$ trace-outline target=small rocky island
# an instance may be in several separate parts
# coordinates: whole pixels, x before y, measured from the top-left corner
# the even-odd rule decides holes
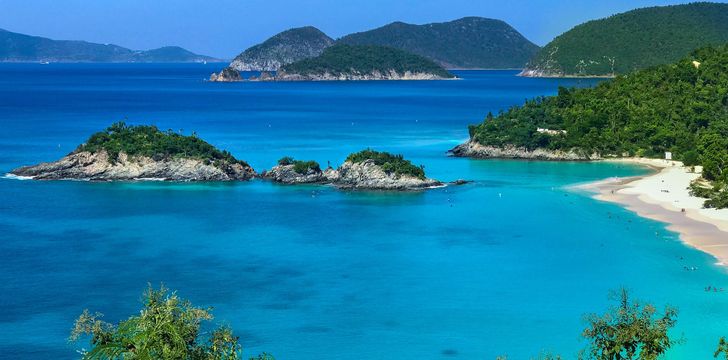
[[[282,184],[330,184],[342,189],[365,190],[420,190],[444,185],[439,181],[427,178],[423,168],[414,165],[409,161],[398,155],[366,149],[349,155],[344,163],[337,169],[329,168],[322,170],[316,161],[300,161],[287,157],[279,160],[278,164],[269,171],[262,173],[262,177]]]
[[[240,76],[240,71],[261,71],[263,76],[252,80],[269,80],[266,75],[270,72],[277,71],[281,66],[305,59],[319,56],[325,49],[333,44],[334,40],[313,26],[306,26],[287,30],[275,35],[263,42],[247,49],[234,58],[227,68],[218,73],[213,73],[209,81],[227,82],[244,80]]]
[[[339,44],[326,48],[320,56],[305,59],[281,66],[275,75],[264,73],[258,78],[249,79],[260,81],[341,81],[364,80],[438,80],[455,79],[455,76],[433,61],[421,56],[390,47],[371,45],[343,45]],[[210,81],[239,81],[243,80],[238,72],[232,68],[227,68],[220,73],[211,75]]]
[[[153,126],[129,126],[121,122],[112,125],[104,131],[92,135],[87,141],[72,152],[58,161],[23,167],[11,171],[12,175],[40,180],[58,180],[67,179],[101,181],[134,180],[200,181],[242,181],[251,179],[257,174],[246,162],[237,159],[228,152],[219,150],[195,135],[187,136],[170,131],[164,132]]]
[[[285,157],[278,160],[278,164],[268,171],[261,173],[262,178],[271,180],[275,182],[286,184],[324,184],[331,183],[331,179],[335,177],[333,169],[329,168],[322,172],[319,164],[315,161],[306,161],[296,160],[290,157]]]

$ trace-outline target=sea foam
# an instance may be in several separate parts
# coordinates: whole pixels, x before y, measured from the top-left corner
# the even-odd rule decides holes
[[[9,173],[6,174],[2,177],[6,179],[19,180],[31,180],[34,178],[30,176],[21,176]]]

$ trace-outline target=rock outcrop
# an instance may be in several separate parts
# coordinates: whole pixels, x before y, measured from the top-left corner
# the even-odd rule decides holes
[[[43,163],[37,165],[18,168],[10,173],[16,176],[27,177],[38,180],[58,180],[67,179],[101,181],[132,180],[200,181],[236,181],[249,180],[255,176],[254,170],[247,164],[238,162],[234,163],[223,161],[212,162],[193,158],[179,158],[155,159],[143,156],[130,157],[121,152],[113,162],[106,151],[101,151],[94,153],[86,151],[76,151],[55,162]]]
[[[289,184],[326,184],[331,182],[330,178],[332,178],[331,173],[335,170],[329,169],[323,171],[319,168],[309,168],[302,172],[297,172],[294,165],[276,165],[271,170],[262,172],[260,177],[280,183]]]
[[[300,74],[294,73],[290,74],[282,71],[270,80],[283,81],[334,81],[385,80],[449,80],[455,78],[445,77],[435,74],[423,72],[409,72],[411,71],[399,72],[392,69],[387,72],[374,71],[366,73],[356,72],[336,74],[327,73],[319,74]]]
[[[524,69],[516,76],[526,77],[530,77],[551,78],[555,78],[564,77],[564,74],[556,71],[549,71],[541,69]]]
[[[436,180],[392,173],[385,172],[381,166],[376,165],[373,160],[366,160],[361,162],[356,163],[348,161],[343,164],[333,174],[332,183],[339,188],[348,189],[391,190],[420,190],[444,185]]]
[[[596,160],[601,158],[596,154],[589,155],[578,153],[574,151],[565,152],[565,151],[541,149],[530,150],[513,146],[499,147],[483,145],[471,140],[450,150],[451,154],[458,157],[467,157],[484,159],[489,158],[514,159],[544,160],[551,161],[573,161]]]
[[[243,80],[241,76],[239,71],[229,67],[224,69],[218,73],[212,73],[209,80],[215,82],[234,82]]]
[[[395,190],[399,191],[420,190],[444,185],[436,180],[405,175],[398,175],[394,173],[384,171],[382,167],[375,164],[373,160],[367,160],[356,163],[348,161],[343,163],[338,169],[329,168],[325,170],[315,169],[309,169],[304,173],[295,172],[293,165],[277,165],[270,170],[262,173],[260,177],[284,184],[329,184],[341,189],[360,190]]]

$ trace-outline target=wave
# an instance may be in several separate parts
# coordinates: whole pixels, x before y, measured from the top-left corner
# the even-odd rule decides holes
[[[2,177],[6,179],[19,180],[31,180],[34,178],[30,176],[21,176],[10,173],[8,173],[6,174]]]

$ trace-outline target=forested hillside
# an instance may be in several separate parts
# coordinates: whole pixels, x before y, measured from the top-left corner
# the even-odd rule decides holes
[[[630,71],[673,62],[678,60],[693,50],[701,47],[728,43],[728,4],[702,3],[639,9],[582,24],[559,36],[543,48],[529,63],[523,74],[530,76],[601,76],[626,73]]]

